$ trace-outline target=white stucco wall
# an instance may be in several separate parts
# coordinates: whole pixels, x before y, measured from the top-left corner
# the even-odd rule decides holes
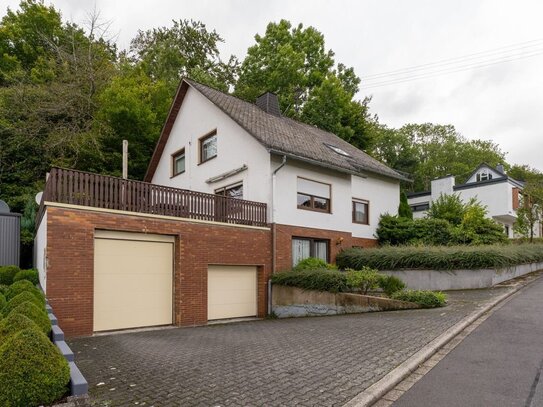
[[[512,192],[513,186],[508,182],[500,182],[500,183],[480,185],[474,188],[461,189],[454,192],[459,194],[463,201],[466,202],[470,199],[474,198],[487,208],[489,217],[508,215],[516,216],[516,214],[512,207]]]
[[[47,268],[46,259],[47,237],[47,209],[44,214],[40,224],[37,230],[34,242],[35,255],[34,258],[34,267],[38,270],[39,274],[39,278],[40,284],[44,291],[46,291]]]
[[[413,197],[408,198],[408,202],[410,206],[418,204],[428,203],[431,202],[432,198],[430,194],[426,195]],[[414,219],[418,219],[426,217],[427,212],[425,211],[413,211],[413,217]]]
[[[276,223],[306,227],[351,232],[355,237],[374,238],[375,232],[380,215],[384,213],[397,214],[399,203],[399,182],[373,177],[363,178],[330,170],[291,160],[287,160],[287,164],[276,174]],[[331,213],[316,212],[297,208],[297,184],[298,176],[331,185]],[[369,226],[352,223],[352,198],[368,200],[370,204],[369,209]],[[279,161],[275,157],[272,163],[273,168],[277,168]]]
[[[216,189],[243,181],[243,199],[267,203],[271,203],[271,189],[270,156],[264,147],[211,102],[196,90],[189,88],[175,122],[160,161],[153,177],[152,183],[208,193],[214,193]],[[210,132],[217,129],[217,157],[199,165],[199,138]],[[185,172],[171,178],[171,155],[185,147]],[[245,164],[249,166],[247,170],[223,180],[209,184],[205,180],[238,168]]]

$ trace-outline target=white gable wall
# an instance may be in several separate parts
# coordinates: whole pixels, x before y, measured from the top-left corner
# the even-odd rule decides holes
[[[271,203],[271,188],[270,155],[264,147],[242,128],[211,102],[197,91],[189,87],[152,180],[152,183],[213,194],[216,189],[243,181],[243,199]],[[217,157],[199,165],[199,138],[214,130],[217,129]],[[171,155],[185,147],[185,172],[171,178]],[[209,184],[206,180],[240,167],[244,164],[248,165],[248,169],[221,181]]]
[[[493,179],[499,178],[505,176],[494,169],[488,166],[484,165],[475,172],[466,182],[467,183],[478,182],[477,179],[477,175],[480,174],[486,173],[487,174],[491,174]]]

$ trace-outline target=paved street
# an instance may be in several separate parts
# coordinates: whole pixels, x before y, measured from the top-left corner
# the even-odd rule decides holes
[[[543,379],[540,375],[543,363],[543,278],[519,293],[494,313],[455,348],[395,403],[394,407],[429,406],[524,406],[528,407],[543,406]]]
[[[328,406],[344,404],[448,328],[492,298],[511,288],[455,292],[450,297],[450,305],[442,309],[401,311],[328,317],[257,321],[192,328],[178,328],[76,339],[69,342],[76,355],[76,362],[89,382],[91,396],[95,405],[121,406],[125,405],[168,406],[308,405]]]

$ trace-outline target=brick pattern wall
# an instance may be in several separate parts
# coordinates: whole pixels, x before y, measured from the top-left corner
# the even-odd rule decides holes
[[[65,208],[49,207],[47,221],[47,295],[62,328],[69,337],[89,335],[93,333],[93,279],[94,257],[94,233],[95,229],[171,235],[176,237],[174,260],[174,323],[182,327],[207,324],[207,268],[209,264],[252,265],[258,266],[258,317],[265,317],[267,310],[267,282],[271,273],[271,231],[228,226],[194,223],[187,221],[177,221]]]
[[[363,247],[373,247],[377,246],[377,240],[353,237],[351,233],[338,231],[309,228],[278,224],[275,225],[276,243],[276,248],[275,271],[282,271],[292,269],[292,237],[304,237],[330,240],[329,248],[330,254],[330,262],[335,264],[336,256],[340,251],[354,246]]]

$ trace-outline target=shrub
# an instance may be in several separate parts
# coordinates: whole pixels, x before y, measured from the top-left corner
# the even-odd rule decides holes
[[[14,297],[10,300],[2,311],[3,315],[8,315],[11,310],[15,309],[19,305],[27,301],[32,303],[42,310],[43,305],[39,299],[29,291],[24,291]]]
[[[359,289],[365,296],[368,291],[377,288],[379,285],[379,280],[381,275],[376,270],[369,268],[365,267],[360,270],[353,270],[351,269],[346,271],[347,285],[351,288]]]
[[[348,249],[338,254],[336,261],[339,267],[345,269],[349,268],[360,269],[365,266],[381,270],[420,269],[440,270],[498,268],[543,261],[543,245],[533,244],[520,244],[518,245],[461,246],[410,247],[411,246],[364,249]]]
[[[39,275],[37,270],[33,269],[28,269],[30,270],[22,270],[20,271],[14,276],[13,281],[14,282],[22,280],[27,280],[34,284],[35,285],[39,284]]]
[[[32,320],[25,316],[21,314],[15,313],[11,313],[7,318],[3,319],[0,323],[0,343],[2,343],[6,340],[8,336],[12,335],[24,329],[32,328],[39,330],[39,328]]]
[[[10,287],[9,286],[4,284],[0,284],[0,294],[6,295],[5,294],[6,290]]]
[[[21,280],[12,284],[6,291],[6,298],[8,301],[17,295],[25,291],[27,291],[31,293],[45,305],[45,297],[42,291],[29,281],[27,280]]]
[[[404,291],[400,291],[393,294],[391,298],[398,300],[411,302],[416,303],[420,305],[424,308],[432,308],[445,306],[447,298],[445,294],[441,292],[437,292],[422,290],[408,290]]]
[[[10,285],[13,283],[13,279],[16,274],[20,271],[20,268],[16,266],[12,265],[8,266],[0,266],[0,284],[6,285]]]
[[[293,269],[293,271],[312,270],[333,270],[337,268],[333,265],[326,263],[324,260],[317,258],[310,257],[300,261]]]
[[[7,338],[0,348],[0,406],[33,406],[51,403],[61,398],[66,392],[70,377],[69,365],[56,347],[46,336],[36,329],[25,329]]]
[[[344,292],[349,290],[345,273],[334,270],[306,270],[296,271],[291,271],[281,272],[272,275],[271,280],[273,284],[297,287],[308,290],[312,290],[334,292]]]
[[[26,301],[13,309],[8,315],[16,314],[20,314],[25,316],[35,322],[39,329],[48,336],[51,330],[51,325],[49,317],[46,312],[44,308],[39,308],[33,302]]]
[[[398,277],[386,275],[380,275],[379,282],[379,286],[387,296],[391,297],[395,292],[402,291],[405,287],[405,283],[400,279]]]
[[[7,304],[7,301],[4,295],[0,293],[0,313],[2,312],[4,308]]]

